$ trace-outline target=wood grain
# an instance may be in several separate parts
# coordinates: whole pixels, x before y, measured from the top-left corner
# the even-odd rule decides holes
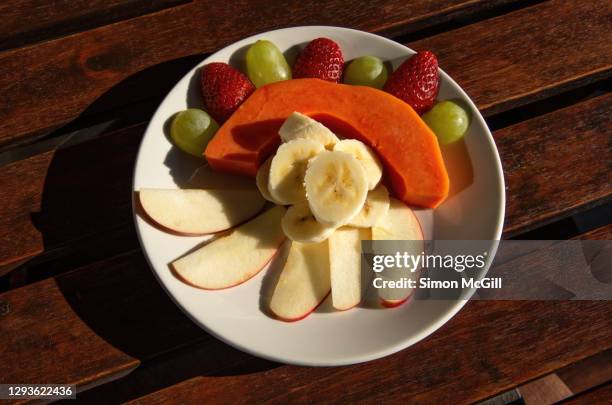
[[[526,404],[553,404],[565,399],[570,398],[573,394],[572,392],[558,376],[559,375],[553,373],[530,382],[519,387],[519,390]]]
[[[585,393],[572,398],[568,400],[563,402],[562,404],[567,405],[574,405],[595,404],[599,405],[612,404],[612,383],[608,384],[594,389]]]
[[[604,312],[612,308],[609,302],[474,302],[468,303],[461,312],[438,332],[416,345],[389,357],[364,364],[347,367],[327,368],[310,368],[283,366],[260,372],[244,374],[230,369],[218,376],[208,375],[205,366],[201,366],[201,375],[133,402],[151,404],[173,401],[183,403],[202,401],[209,403],[225,403],[229,402],[252,403],[263,401],[267,403],[326,403],[340,401],[344,403],[421,403],[428,404],[451,403],[471,403],[512,387],[521,381],[539,376],[612,344],[607,341],[612,331],[612,325]],[[577,313],[583,313],[596,324],[599,336],[577,345],[575,339],[586,337],[588,325],[577,319]],[[201,356],[203,362],[205,352],[195,352],[191,356]],[[198,363],[198,357],[192,357],[192,363]],[[121,385],[119,380],[113,388],[117,389]],[[256,361],[245,356],[245,361]],[[105,390],[102,386],[96,395]]]
[[[67,249],[76,241],[96,236],[101,242],[111,234],[131,223],[131,175],[137,150],[143,131],[143,124],[118,131],[109,136],[51,152],[44,153],[3,167],[0,173],[0,215],[0,268],[4,267],[5,272],[24,260],[31,258],[44,250],[52,255],[58,250]]]
[[[0,15],[4,21],[0,28],[0,50],[51,39],[68,34],[93,28],[125,19],[150,13],[188,0],[160,0],[153,2],[146,0],[73,0],[69,1],[53,0],[43,2],[34,0],[5,0],[0,5]]]
[[[154,13],[49,41],[0,53],[0,94],[4,100],[0,107],[0,147],[28,136],[39,136],[72,120],[97,99],[118,83],[140,71],[173,59],[210,52],[237,40],[256,33],[277,28],[300,25],[340,25],[385,34],[396,34],[408,32],[443,21],[453,16],[463,15],[504,3],[509,0],[419,0],[408,3],[398,0],[365,2],[356,7],[349,1],[318,2],[314,0],[296,2],[248,1],[232,1],[232,8],[220,1],[196,1]]]
[[[30,213],[39,210],[44,184],[45,174],[52,158],[51,153],[43,153],[20,163],[3,167],[0,176],[0,213],[0,268],[9,269],[43,251],[43,236],[32,224]]]
[[[428,38],[409,44],[414,49],[430,49],[438,55],[440,67],[450,74],[475,102],[485,115],[496,113],[579,86],[604,77],[609,77],[612,70],[612,61],[609,57],[612,52],[612,32],[609,27],[612,16],[612,2],[604,0],[586,2],[550,1]]]
[[[610,201],[612,193],[612,118],[609,113],[612,95],[608,94],[502,129],[494,134],[502,162],[506,182],[507,202],[504,235],[510,236],[561,218],[593,204]]]
[[[612,223],[595,229],[594,229],[581,235],[576,238],[581,238],[591,240],[612,240]]]
[[[207,336],[198,327],[185,317],[160,288],[140,252],[116,257],[76,271],[10,291],[0,296],[0,302],[9,305],[10,313],[0,316],[0,374],[2,383],[36,382],[59,383],[73,382],[85,389],[126,374],[138,365],[141,360],[196,342]]]
[[[229,400],[244,395],[244,400],[256,401],[267,397],[282,401],[303,399],[316,393],[331,398],[351,388],[346,394],[349,401],[364,398],[374,401],[386,397],[405,400],[409,397],[427,402],[447,401],[456,396],[455,401],[464,402],[486,397],[612,347],[612,319],[607,315],[612,308],[611,302],[512,302],[472,301],[452,320],[438,332],[411,348],[391,357],[353,367],[327,368],[282,367],[237,351],[211,338],[185,317],[167,297],[153,276],[141,252],[135,251],[49,279],[0,294],[0,302],[11,310],[0,318],[0,372],[5,382],[42,381],[79,384],[83,390],[123,376],[144,361],[148,362],[146,367],[115,383],[99,388],[88,396],[93,402],[112,403],[139,396],[185,379],[204,375],[209,377],[198,379],[193,394],[177,392],[171,395],[199,395],[203,398]]]
[[[605,384],[612,381],[612,350],[608,350],[588,358],[557,371],[556,373],[564,382],[573,393],[580,393],[597,386]]]
[[[553,373],[524,384],[517,388],[526,404],[556,403],[564,399],[570,398],[599,386],[604,385],[612,380],[612,350],[606,350],[604,351],[569,365]]]
[[[55,257],[62,251],[71,252],[78,251],[86,243],[95,248],[96,241],[109,241],[108,236],[127,226],[133,234],[131,216],[130,175],[145,125],[137,125],[105,135],[99,139],[13,163],[0,172],[0,186],[9,192],[0,195],[0,267],[6,272],[25,260],[35,257],[44,251],[44,256]],[[494,134],[505,171],[507,206],[504,232],[507,237],[572,213],[582,208],[609,201],[612,191],[612,162],[610,158],[610,136],[611,118],[608,112],[611,96],[604,95],[498,131]],[[186,158],[174,149],[167,161],[181,162]],[[124,249],[137,248],[135,238],[128,235]],[[177,172],[183,171],[176,165]]]

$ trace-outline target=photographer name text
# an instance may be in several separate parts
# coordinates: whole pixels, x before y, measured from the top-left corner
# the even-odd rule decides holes
[[[373,279],[373,284],[375,288],[402,289],[406,288],[413,289],[419,288],[424,289],[445,289],[474,288],[479,289],[483,288],[488,289],[502,289],[502,278],[483,278],[479,280],[471,278],[467,278],[461,279],[461,283],[457,280],[433,280],[429,278],[421,278],[417,280],[405,277],[395,280],[386,280],[380,276]]]

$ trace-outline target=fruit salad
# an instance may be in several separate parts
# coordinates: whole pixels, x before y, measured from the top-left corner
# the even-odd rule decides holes
[[[246,73],[224,63],[209,63],[199,71],[204,110],[192,108],[177,113],[170,124],[170,138],[178,149],[206,160],[205,171],[219,178],[213,186],[184,189],[141,189],[138,194],[143,215],[162,230],[179,235],[219,234],[215,239],[168,264],[178,278],[192,286],[208,290],[221,290],[241,284],[258,274],[285,246],[290,250],[267,305],[270,313],[280,320],[294,321],[307,317],[329,294],[334,309],[347,310],[361,304],[366,286],[362,285],[361,240],[423,240],[422,228],[410,206],[436,208],[448,195],[449,181],[440,146],[460,141],[470,124],[467,112],[452,100],[437,100],[439,89],[438,61],[431,51],[418,52],[391,73],[387,62],[373,55],[364,55],[346,63],[339,44],[328,38],[315,38],[301,51],[292,67],[273,42],[258,39],[246,52]],[[406,289],[390,297],[380,290],[380,305],[393,308],[407,301],[413,291]]]

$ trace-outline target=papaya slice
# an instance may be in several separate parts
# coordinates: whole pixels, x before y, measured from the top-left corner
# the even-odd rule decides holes
[[[278,131],[285,119],[294,111],[303,113],[321,122],[341,137],[358,139],[375,149],[384,166],[385,179],[393,194],[407,204],[431,208],[438,206],[447,196],[449,188],[449,179],[436,137],[415,111],[406,103],[383,91],[368,87],[337,84],[317,79],[294,79],[274,83],[257,89],[220,128],[205,150],[205,156],[211,166],[216,170],[254,177],[260,164],[275,151],[280,143]]]

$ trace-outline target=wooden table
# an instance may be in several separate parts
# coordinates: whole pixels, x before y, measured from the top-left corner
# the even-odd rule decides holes
[[[578,403],[611,399],[612,304],[608,302],[472,302],[436,333],[414,346],[386,358],[350,367],[310,368],[281,365],[242,353],[205,334],[174,306],[153,277],[139,247],[132,222],[131,197],[132,170],[142,133],[157,104],[180,77],[209,53],[243,37],[279,27],[318,24],[345,26],[378,33],[416,49],[431,49],[439,56],[440,64],[471,96],[491,126],[503,163],[507,188],[504,237],[611,239],[610,204],[612,193],[612,100],[609,93],[612,68],[612,2],[604,0],[578,1],[438,0],[342,2],[203,1],[78,0],[64,1],[4,0],[0,5],[0,366],[0,383],[77,383],[81,401],[108,403],[130,400],[141,402],[383,402],[464,403],[482,400],[522,385],[525,393],[539,381],[558,377],[565,385]],[[598,376],[586,382],[584,363]]]

